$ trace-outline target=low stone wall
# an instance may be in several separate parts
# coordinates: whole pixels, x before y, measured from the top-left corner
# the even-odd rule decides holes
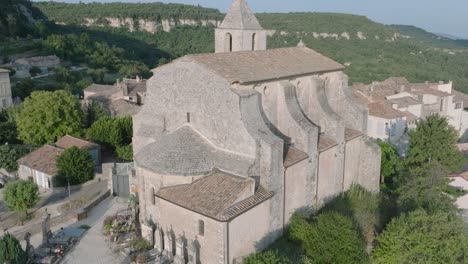
[[[76,210],[75,212],[74,219],[77,221],[79,221],[87,218],[88,214],[89,211],[95,207],[101,202],[108,198],[111,194],[110,190],[108,190],[101,194],[100,194],[95,198],[82,207]]]

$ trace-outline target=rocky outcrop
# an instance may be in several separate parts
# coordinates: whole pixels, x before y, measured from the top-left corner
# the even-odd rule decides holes
[[[106,17],[102,19],[90,18],[85,18],[82,25],[87,27],[100,26],[108,26],[114,28],[127,28],[131,32],[138,30],[153,33],[160,31],[170,32],[172,28],[176,26],[180,26],[184,25],[191,26],[212,26],[216,27],[220,25],[221,21],[210,19],[197,20],[191,19],[181,19],[177,20],[171,19],[163,19],[158,21],[149,19],[135,19],[128,17],[124,18],[118,17]],[[65,24],[62,22],[56,22],[59,24]]]

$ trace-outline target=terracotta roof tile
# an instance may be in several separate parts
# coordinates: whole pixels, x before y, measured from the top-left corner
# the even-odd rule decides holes
[[[319,53],[307,48],[292,47],[294,48],[287,48],[271,49],[259,51],[246,51],[226,53],[221,53],[194,55],[188,55],[178,60],[191,60],[204,66],[224,78],[231,83],[248,83],[272,80],[276,80],[291,77],[323,72],[342,71],[344,66],[326,57]]]
[[[323,135],[321,135],[319,136],[319,140],[318,147],[320,152],[326,151],[327,150],[337,145],[337,143],[333,140]]]
[[[99,145],[92,142],[88,141],[75,137],[69,135],[65,135],[65,136],[59,139],[55,144],[57,146],[63,149],[66,149],[75,146],[81,149],[92,149],[97,148],[100,146]]]
[[[103,94],[112,94],[120,91],[120,90],[117,86],[111,85],[104,85],[96,84],[92,84],[83,90],[85,91],[83,92],[89,92]]]
[[[380,102],[375,102],[368,105],[369,113],[369,115],[382,118],[391,119],[401,118],[406,116],[404,113],[391,107],[390,103],[385,101],[378,101]]]
[[[18,160],[18,164],[23,165],[30,168],[44,173],[52,176],[56,174],[58,170],[56,166],[56,160],[58,156],[62,154],[64,150],[59,148],[54,147],[49,145],[46,145],[34,151]]]
[[[160,189],[156,195],[157,197],[187,209],[220,221],[226,221],[250,209],[269,198],[274,194],[262,188],[258,188],[254,194],[253,191],[255,180],[248,178],[235,176],[220,172],[216,172],[211,175],[204,177],[190,184],[173,186]]]
[[[308,154],[302,151],[292,147],[287,147],[285,152],[284,155],[284,161],[283,163],[285,168],[290,167],[308,158],[309,156]]]
[[[345,128],[345,140],[348,141],[349,141],[363,135],[364,134],[360,132],[360,131],[349,128]]]

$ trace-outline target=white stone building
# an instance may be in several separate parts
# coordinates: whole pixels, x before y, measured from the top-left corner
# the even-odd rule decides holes
[[[12,105],[13,102],[12,97],[11,85],[10,83],[9,72],[8,70],[0,69],[0,110],[5,109]]]
[[[407,79],[394,77],[381,82],[375,82],[369,85],[353,85],[353,92],[358,101],[368,106],[369,112],[369,116],[367,128],[367,133],[370,138],[379,139],[397,145],[401,152],[405,150],[408,142],[407,131],[415,127],[417,121],[425,118],[430,115],[437,114],[448,118],[449,124],[457,130],[461,138],[467,138],[468,128],[468,112],[464,110],[468,105],[468,96],[460,92],[456,91],[452,88],[452,82],[446,83],[410,83]]]
[[[130,182],[132,192],[137,192],[140,202],[140,216],[143,236],[154,243],[164,257],[177,263],[228,263],[266,247],[283,234],[293,212],[312,212],[355,184],[359,184],[371,191],[379,191],[380,165],[380,148],[368,140],[364,134],[367,130],[367,110],[354,102],[342,65],[306,47],[302,43],[297,47],[266,50],[266,34],[244,0],[235,0],[225,19],[216,33],[216,53],[186,56],[153,70],[154,74],[147,82],[147,95],[145,104],[134,118],[134,133],[135,173]]]

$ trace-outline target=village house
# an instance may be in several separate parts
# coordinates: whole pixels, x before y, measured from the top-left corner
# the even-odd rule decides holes
[[[5,64],[1,66],[5,67],[9,67],[13,68],[16,72],[14,77],[21,78],[30,78],[31,76],[30,72],[31,68],[36,67],[40,69],[42,74],[48,73],[50,69],[60,66],[60,59],[55,55],[50,55],[48,56],[40,56],[25,58],[20,58],[11,63]]]
[[[446,83],[442,82],[438,83],[411,83],[405,78],[394,78],[389,78],[382,82],[374,82],[369,85],[363,85],[359,84],[352,87],[355,98],[361,103],[367,106],[369,110],[369,115],[367,129],[367,134],[370,138],[377,139],[394,144],[399,148],[400,152],[404,152],[408,146],[408,140],[407,131],[416,127],[416,122],[430,115],[438,114],[447,118],[450,125],[454,127],[462,139],[468,139],[468,112],[463,110],[468,106],[468,95],[462,93],[454,90],[451,82]]]
[[[12,98],[12,94],[10,81],[9,72],[8,70],[0,69],[0,111],[7,108],[12,105],[13,101]]]
[[[67,135],[58,140],[54,145],[45,145],[23,157],[17,161],[19,166],[18,173],[18,178],[25,180],[30,180],[34,182],[40,187],[48,190],[53,188],[53,179],[57,174],[58,170],[56,164],[56,160],[64,151],[64,150],[75,146],[79,148],[88,150],[96,165],[99,166],[101,161],[100,145],[75,137]]]
[[[134,117],[134,132],[135,174],[130,177],[130,190],[139,197],[143,237],[153,243],[168,259],[178,263],[231,263],[256,251],[264,249],[284,233],[293,212],[313,212],[354,184],[359,184],[373,192],[379,192],[381,148],[367,139],[367,110],[355,102],[348,84],[348,78],[343,72],[344,66],[306,47],[302,42],[296,47],[266,50],[266,33],[244,0],[234,0],[232,6],[215,34],[216,54],[188,55],[153,70],[154,76],[147,81],[147,95],[145,103]]]
[[[134,79],[124,78],[122,81],[118,80],[115,85],[106,85],[92,84],[84,90],[84,100],[86,106],[94,103],[101,105],[107,112],[110,116],[131,116],[136,114],[144,103],[146,95],[146,81],[138,76]]]

